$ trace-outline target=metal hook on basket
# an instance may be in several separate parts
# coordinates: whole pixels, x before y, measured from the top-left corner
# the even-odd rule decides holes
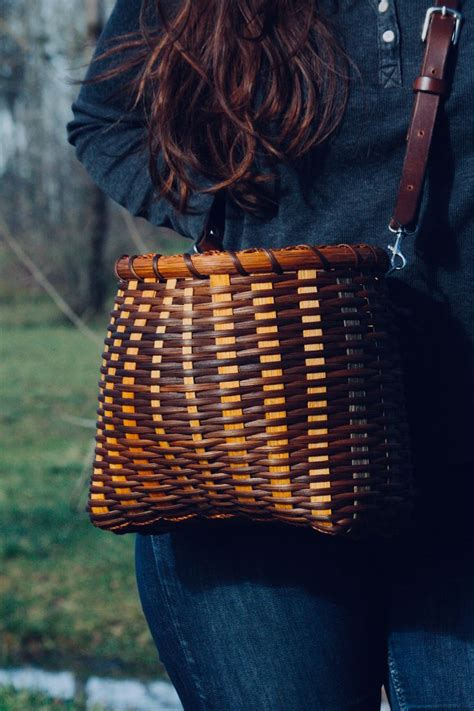
[[[389,274],[393,271],[401,270],[406,266],[407,260],[401,249],[403,240],[403,238],[408,234],[405,228],[401,226],[399,228],[395,229],[389,226],[390,231],[396,235],[394,243],[392,245],[388,245],[388,249],[392,254],[390,261],[391,267],[386,274]]]

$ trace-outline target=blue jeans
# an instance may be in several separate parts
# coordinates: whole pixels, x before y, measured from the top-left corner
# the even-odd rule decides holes
[[[183,523],[169,534],[136,536],[136,573],[142,606],[161,659],[186,711],[379,711],[382,683],[386,688],[392,711],[448,710],[470,711],[474,709],[473,579],[472,548],[464,537],[402,536],[390,542],[350,542],[285,524],[257,523],[250,527],[231,521],[216,521],[203,524]]]

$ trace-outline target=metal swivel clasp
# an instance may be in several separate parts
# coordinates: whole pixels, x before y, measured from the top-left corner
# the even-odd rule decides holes
[[[402,251],[403,238],[407,235],[405,228],[401,227],[396,230],[389,228],[396,235],[394,243],[392,245],[388,245],[388,249],[392,254],[390,261],[391,267],[388,271],[388,273],[397,270],[403,269],[407,265],[407,260]]]

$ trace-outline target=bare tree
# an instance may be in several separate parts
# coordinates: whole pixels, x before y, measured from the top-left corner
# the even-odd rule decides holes
[[[87,201],[90,206],[90,216],[88,221],[91,246],[88,265],[89,297],[87,306],[92,312],[97,313],[103,310],[106,297],[106,283],[104,259],[109,220],[107,199],[103,192],[92,183],[89,188],[90,193],[87,197]],[[105,12],[103,0],[85,0],[88,53],[87,61],[91,59],[91,50],[95,45],[104,25]]]
[[[104,23],[104,5],[103,0],[85,0],[86,18],[87,31],[88,39],[95,43],[99,37],[102,31]]]

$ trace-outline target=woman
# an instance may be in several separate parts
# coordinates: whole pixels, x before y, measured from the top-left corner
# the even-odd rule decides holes
[[[136,537],[136,573],[143,608],[159,653],[186,710],[371,711],[380,708],[381,685],[385,684],[392,710],[451,709],[466,711],[474,709],[472,545],[468,488],[474,465],[471,443],[474,372],[474,318],[470,287],[474,257],[474,147],[472,123],[474,104],[469,72],[474,65],[473,10],[465,7],[453,88],[438,122],[418,231],[404,245],[409,266],[389,276],[392,297],[400,309],[416,480],[420,493],[411,530],[388,543],[343,541],[282,524],[255,525],[250,522],[195,521],[166,534]],[[391,236],[387,229],[399,179],[412,100],[411,83],[418,74],[422,53],[419,31],[429,4],[422,0],[187,0],[172,3],[117,0],[74,108],[68,137],[91,176],[113,199],[154,224],[168,226],[197,242],[213,204],[215,189],[225,189],[224,249],[311,243],[367,242],[386,247]]]

